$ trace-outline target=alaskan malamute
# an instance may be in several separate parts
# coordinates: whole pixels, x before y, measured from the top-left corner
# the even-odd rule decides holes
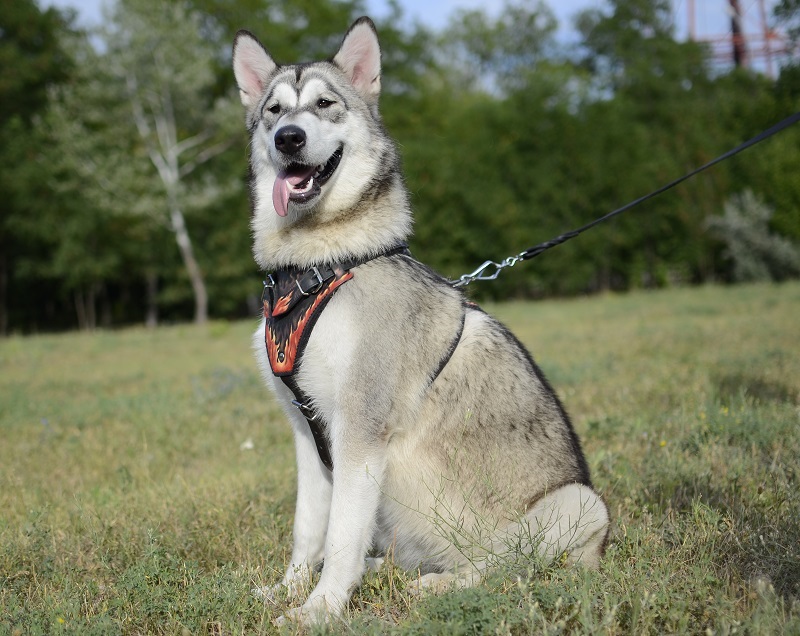
[[[233,49],[233,66],[251,137],[250,159],[255,259],[267,273],[264,295],[264,321],[254,337],[258,360],[265,379],[283,404],[295,434],[298,486],[292,557],[282,582],[259,593],[297,600],[287,617],[315,622],[340,613],[362,578],[368,553],[390,554],[395,563],[415,573],[418,590],[476,585],[486,568],[510,555],[528,552],[597,568],[610,526],[606,505],[593,489],[579,442],[561,403],[524,347],[507,329],[468,300],[446,280],[410,256],[404,242],[412,229],[411,213],[396,147],[385,131],[377,108],[381,84],[380,49],[373,22],[363,17],[352,25],[332,60],[290,65],[277,65],[252,33],[238,32]],[[324,562],[318,582],[305,599],[313,570]]]

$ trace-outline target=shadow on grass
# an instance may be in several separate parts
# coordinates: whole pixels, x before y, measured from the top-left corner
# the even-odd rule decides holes
[[[759,403],[779,402],[796,403],[800,402],[800,389],[777,380],[772,380],[746,372],[734,372],[736,373],[721,374],[712,379],[716,387],[719,398],[722,403],[729,403],[738,399],[747,398]]]
[[[768,482],[757,486],[743,485],[738,478],[732,478],[722,485],[713,483],[711,474],[698,475],[685,475],[676,479],[665,480],[650,491],[663,511],[664,538],[675,547],[685,545],[687,537],[700,544],[700,552],[707,551],[718,575],[723,579],[734,575],[749,584],[758,580],[766,580],[772,584],[776,592],[788,601],[800,598],[800,517],[797,513],[800,508],[800,497],[789,481],[773,475]]]

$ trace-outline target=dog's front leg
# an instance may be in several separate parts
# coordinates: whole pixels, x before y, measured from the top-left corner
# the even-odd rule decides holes
[[[290,597],[297,597],[304,589],[308,591],[313,569],[323,560],[326,532],[329,522],[332,493],[331,475],[321,462],[307,422],[301,417],[298,422],[293,422],[298,472],[298,486],[293,535],[292,557],[283,580]]]
[[[354,590],[360,582],[365,568],[365,557],[371,545],[376,522],[385,463],[385,445],[381,440],[350,439],[334,440],[333,450],[334,462],[332,503],[325,546],[324,565],[319,582],[303,606],[287,613],[287,617],[303,621],[316,622],[341,613]]]
[[[307,593],[310,588],[312,571],[323,560],[332,494],[332,476],[320,459],[307,420],[293,407],[288,412],[294,434],[297,465],[297,497],[293,533],[293,542],[291,559],[281,583],[277,585],[255,590],[258,595],[275,600],[282,598],[294,599]]]

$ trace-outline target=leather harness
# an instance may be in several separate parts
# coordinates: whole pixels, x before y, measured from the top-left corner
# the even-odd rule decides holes
[[[407,244],[401,243],[381,253],[358,259],[344,260],[312,267],[307,269],[292,267],[275,271],[266,277],[262,298],[265,323],[265,343],[271,370],[276,377],[280,377],[294,397],[292,404],[299,409],[308,422],[321,461],[330,471],[334,470],[326,430],[325,422],[313,406],[311,400],[298,386],[295,374],[314,325],[322,311],[337,289],[353,277],[352,269],[376,258],[401,254],[410,256]]]

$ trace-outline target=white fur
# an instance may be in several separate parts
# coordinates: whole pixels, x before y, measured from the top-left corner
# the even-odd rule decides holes
[[[410,216],[394,214],[391,205],[386,215],[354,220],[347,233],[308,232],[296,222],[306,214],[290,205],[289,215],[282,217],[276,213],[272,200],[272,188],[276,172],[271,158],[275,153],[274,142],[261,124],[253,137],[252,148],[253,164],[258,170],[254,191],[256,208],[252,223],[254,238],[254,255],[259,265],[266,270],[292,264],[309,266],[320,261],[340,259],[349,255],[375,252],[376,246],[390,247],[399,235],[404,236],[410,232],[411,221]],[[349,113],[345,121],[332,128],[327,122],[313,123],[309,132],[324,151],[314,155],[316,163],[325,160],[342,144],[346,143],[345,153],[336,171],[323,189],[322,199],[313,212],[318,223],[335,222],[342,211],[352,207],[359,201],[371,175],[377,170],[380,156],[369,150],[381,141],[375,138],[364,124],[362,113]],[[307,117],[281,120],[282,125],[296,121],[309,122]]]
[[[339,288],[316,321],[294,378],[326,423],[334,471],[330,472],[321,462],[307,421],[291,403],[293,397],[282,381],[272,375],[265,348],[263,323],[253,338],[260,371],[281,402],[293,427],[298,467],[298,489],[292,555],[281,585],[256,591],[263,596],[305,597],[314,570],[325,560],[320,579],[303,604],[288,611],[285,617],[314,622],[341,612],[362,577],[369,548],[391,551],[399,566],[421,571],[417,589],[475,585],[491,563],[516,549],[554,559],[566,551],[568,559],[596,568],[608,529],[608,513],[602,500],[589,486],[581,456],[556,397],[532,369],[518,345],[490,316],[464,306],[462,296],[408,257],[397,257],[393,266],[383,258],[355,268],[354,279]],[[380,51],[372,23],[361,19],[350,29],[333,61],[302,69],[279,69],[251,35],[238,35],[234,53],[234,68],[251,130],[254,211],[252,222],[255,261],[266,271],[378,254],[410,235],[411,217],[394,146],[381,126],[376,108],[380,86]],[[276,174],[293,162],[314,165],[325,163],[340,146],[344,151],[338,167],[312,203],[291,202],[286,217],[277,215],[271,197]],[[297,154],[287,158],[275,148],[274,132],[289,124],[303,128],[307,142]],[[460,339],[441,375],[431,384],[432,374],[463,325]],[[323,114],[316,103],[321,97],[334,103]],[[470,424],[473,412],[483,413],[476,427]]]
[[[255,107],[261,97],[267,81],[277,66],[258,41],[249,34],[243,32],[238,35],[235,43],[233,55],[233,63],[234,73],[240,93],[240,98],[244,106],[249,110]]]
[[[296,108],[299,104],[299,97],[295,89],[287,82],[274,82],[270,100],[264,104],[268,108],[274,104],[278,104],[285,109],[289,109]],[[279,122],[276,126],[278,129],[282,124]]]
[[[288,216],[280,217],[275,210],[272,198],[272,188],[277,171],[275,167],[286,161],[276,149],[272,133],[262,120],[253,134],[251,146],[251,161],[255,172],[253,232],[255,259],[264,270],[290,264],[305,265],[376,250],[376,246],[388,247],[401,235],[408,235],[411,223],[410,216],[396,214],[398,203],[405,208],[405,201],[393,201],[383,216],[356,220],[347,233],[326,236],[324,232],[306,232],[303,227],[297,227],[297,221],[309,213],[290,204]],[[336,222],[342,210],[350,209],[360,200],[372,174],[377,171],[382,156],[374,150],[384,144],[383,137],[376,137],[367,121],[368,113],[349,111],[342,123],[334,124],[319,118],[306,111],[281,117],[271,130],[291,124],[300,125],[307,133],[310,149],[307,164],[324,164],[340,146],[345,145],[345,151],[338,168],[323,189],[323,193],[313,212],[317,223]],[[299,99],[295,90],[283,83],[276,83],[274,96],[288,108],[314,101],[324,94],[324,83],[313,80],[304,87]]]
[[[298,491],[292,556],[281,586],[258,591],[265,596],[279,596],[280,587],[292,598],[307,594],[304,604],[286,613],[289,619],[314,622],[341,612],[364,573],[366,556],[374,542],[383,549],[392,549],[399,566],[412,568],[428,559],[445,566],[445,572],[422,574],[412,587],[412,591],[441,591],[453,587],[467,587],[479,583],[486,568],[508,556],[513,550],[536,551],[548,561],[566,553],[568,562],[597,568],[609,521],[604,502],[590,487],[571,483],[543,496],[528,511],[519,511],[520,520],[501,525],[481,516],[480,512],[463,504],[468,494],[451,484],[455,476],[443,471],[439,460],[422,452],[430,428],[405,425],[428,420],[421,381],[410,393],[396,397],[407,408],[407,415],[389,425],[386,435],[394,439],[391,449],[353,428],[347,398],[354,393],[351,379],[362,362],[359,353],[364,336],[356,305],[349,296],[352,289],[344,286],[322,314],[308,342],[297,379],[303,391],[315,397],[313,404],[328,423],[334,469],[332,474],[322,465],[306,422],[291,402],[292,396],[281,380],[272,376],[265,351],[263,323],[254,336],[254,348],[263,374],[284,406],[294,431],[298,466]],[[468,315],[461,341],[469,341],[472,334],[486,328],[487,316],[475,311]],[[317,586],[308,594],[311,572],[324,560],[325,566]],[[458,350],[450,362],[456,370],[463,354]],[[488,457],[504,451],[484,448]],[[507,509],[507,519],[517,513]]]
[[[386,456],[381,448],[364,448],[346,443],[347,418],[341,409],[342,395],[348,391],[347,381],[359,338],[357,319],[349,305],[331,303],[316,326],[304,354],[304,362],[298,375],[298,384],[314,398],[314,405],[327,421],[332,453],[336,459],[333,475],[322,465],[306,421],[291,403],[293,396],[279,379],[272,376],[264,345],[264,324],[254,333],[254,348],[262,373],[281,401],[293,426],[298,466],[298,489],[292,556],[282,583],[292,597],[308,587],[311,572],[324,558],[325,566],[320,580],[302,607],[291,616],[313,619],[326,613],[337,614],[341,612],[365,570],[365,556],[371,546],[381,493]],[[263,596],[275,596],[275,589],[258,590]]]

